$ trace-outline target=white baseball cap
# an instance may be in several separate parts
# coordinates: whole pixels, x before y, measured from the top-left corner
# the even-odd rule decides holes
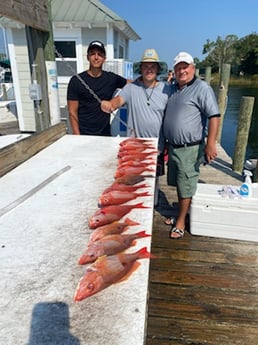
[[[183,62],[187,63],[188,64],[194,64],[194,60],[192,56],[189,53],[185,52],[180,52],[174,59],[174,66],[173,64],[174,68],[178,63]]]

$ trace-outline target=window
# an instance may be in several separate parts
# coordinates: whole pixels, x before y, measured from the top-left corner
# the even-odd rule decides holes
[[[124,50],[122,46],[120,44],[119,46],[119,56],[117,57],[122,58],[124,58]]]
[[[55,55],[57,67],[57,71],[58,77],[70,77],[75,74],[77,73],[77,68],[76,47],[76,42],[74,41],[56,41],[54,42],[55,46]]]

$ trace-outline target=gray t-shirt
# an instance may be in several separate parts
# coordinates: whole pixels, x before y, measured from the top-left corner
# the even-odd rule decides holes
[[[207,119],[213,116],[219,116],[219,110],[215,95],[210,85],[200,79],[194,78],[192,82],[188,83],[185,87],[179,90],[177,83],[171,86],[171,95],[168,100],[167,106],[164,118],[163,129],[163,134],[170,144],[174,144],[178,145],[196,142],[204,139],[205,134],[205,130],[207,123]]]
[[[127,134],[128,136],[132,135],[129,129],[134,129],[137,137],[158,137],[164,114],[164,112],[170,92],[170,86],[163,82],[158,82],[154,88],[144,88],[143,84],[139,81],[135,81],[124,86],[119,95],[123,98],[127,106],[128,121],[127,119],[128,127]]]

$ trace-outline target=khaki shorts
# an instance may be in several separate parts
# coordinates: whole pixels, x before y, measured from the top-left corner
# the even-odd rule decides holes
[[[167,183],[172,186],[176,186],[178,190],[179,196],[182,198],[191,198],[195,194],[199,177],[200,170],[199,169],[198,159],[203,155],[204,144],[179,148],[174,148],[169,145]]]

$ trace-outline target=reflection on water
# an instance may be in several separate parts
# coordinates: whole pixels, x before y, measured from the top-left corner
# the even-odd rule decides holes
[[[255,97],[255,101],[251,124],[250,129],[246,154],[246,159],[258,158],[258,94],[258,88],[230,87],[228,93],[228,101],[227,108],[224,119],[221,141],[222,146],[228,154],[229,156],[233,157],[238,123],[238,119],[241,100],[242,96],[248,96]]]

